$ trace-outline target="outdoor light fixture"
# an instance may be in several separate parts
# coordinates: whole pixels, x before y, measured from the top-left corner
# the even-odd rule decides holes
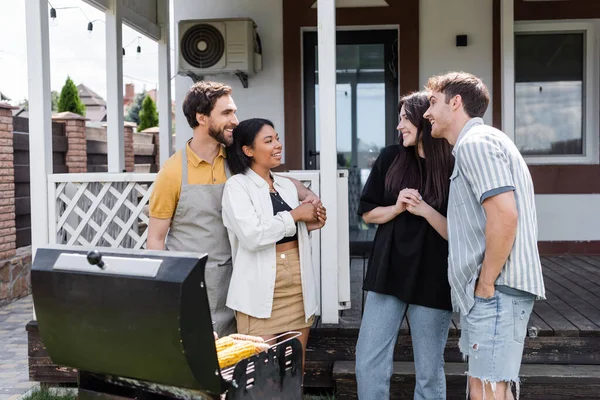
[[[88,37],[91,38],[93,29],[93,24],[90,20],[90,23],[89,21],[87,27],[88,33]]]
[[[57,13],[55,8],[51,7],[50,12],[50,16],[52,21],[51,24],[52,26],[56,26],[57,24]]]
[[[141,51],[140,39],[143,37],[139,36],[138,36],[135,38],[130,42],[127,45],[123,46],[123,57],[126,54],[125,49],[129,47],[135,43],[137,39],[136,58],[139,58]]]

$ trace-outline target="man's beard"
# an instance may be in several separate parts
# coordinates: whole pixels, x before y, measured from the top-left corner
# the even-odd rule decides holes
[[[223,129],[218,129],[211,125],[208,131],[209,135],[220,143],[226,146],[230,146],[233,142],[233,138],[229,138],[225,137],[224,131],[226,127],[221,128]]]

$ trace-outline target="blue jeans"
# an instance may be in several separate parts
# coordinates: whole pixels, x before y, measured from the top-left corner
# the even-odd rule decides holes
[[[417,305],[408,305],[394,296],[368,292],[356,350],[356,372],[359,400],[376,400],[389,399],[389,391],[390,381],[393,370],[393,355],[402,319],[406,313],[410,329],[415,363],[416,381],[414,399],[435,400],[446,398],[446,385],[444,369],[444,354],[452,313],[448,311],[424,307]]]

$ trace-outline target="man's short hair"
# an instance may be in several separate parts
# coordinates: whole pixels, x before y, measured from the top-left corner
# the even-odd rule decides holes
[[[446,74],[430,77],[425,87],[427,90],[440,92],[445,94],[446,104],[457,95],[461,96],[464,109],[471,118],[483,116],[489,104],[490,98],[488,89],[481,79],[471,74],[464,72],[451,72]]]
[[[217,100],[225,95],[230,95],[232,91],[231,87],[222,83],[206,81],[199,81],[190,88],[186,95],[182,105],[182,109],[190,127],[194,128],[199,125],[196,118],[197,113],[203,114],[209,116],[213,109]]]

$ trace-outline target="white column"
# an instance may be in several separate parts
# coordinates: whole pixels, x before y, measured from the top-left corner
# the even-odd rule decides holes
[[[29,126],[29,148],[30,166],[31,217],[32,256],[35,256],[36,250],[41,246],[48,244],[49,233],[48,212],[48,175],[52,173],[52,149],[50,65],[49,48],[49,20],[48,4],[46,0],[31,0],[25,2],[27,38],[27,59],[31,61],[28,70]]]
[[[171,85],[170,52],[170,35],[169,0],[158,0],[157,8],[158,14],[158,20],[161,30],[161,38],[158,43],[159,81],[158,101],[159,123],[159,136],[160,168],[171,155],[172,141]]]
[[[122,31],[121,0],[108,0],[108,7],[106,11],[106,59],[107,81],[107,150],[108,172],[122,172],[125,168],[124,143],[123,93],[122,42]]]
[[[501,56],[502,86],[502,129],[514,142],[515,138],[515,71],[514,48],[514,4],[513,0],[501,0]]]
[[[321,133],[320,138],[320,176],[321,198],[324,205],[329,210],[327,223],[321,232],[321,294],[322,304],[321,315],[323,323],[338,323],[338,256],[336,243],[338,242],[337,199],[337,160],[336,117],[336,31],[335,0],[319,0],[317,4],[318,22],[318,60],[319,82],[319,129]]]
[[[188,141],[193,137],[193,131],[190,127],[186,118],[182,110],[181,103],[179,103],[175,109],[176,130],[175,141],[175,150],[177,151],[183,149]],[[178,101],[183,102],[184,97],[190,88],[194,83],[189,76],[176,75],[174,79],[175,89],[175,97]],[[174,15],[174,26],[176,32],[177,30],[177,21],[188,18],[185,16],[190,12],[182,0],[172,0],[173,7],[172,11]],[[179,54],[179,42],[176,37],[174,41],[174,54]],[[174,57],[175,72],[179,71],[178,57]]]

